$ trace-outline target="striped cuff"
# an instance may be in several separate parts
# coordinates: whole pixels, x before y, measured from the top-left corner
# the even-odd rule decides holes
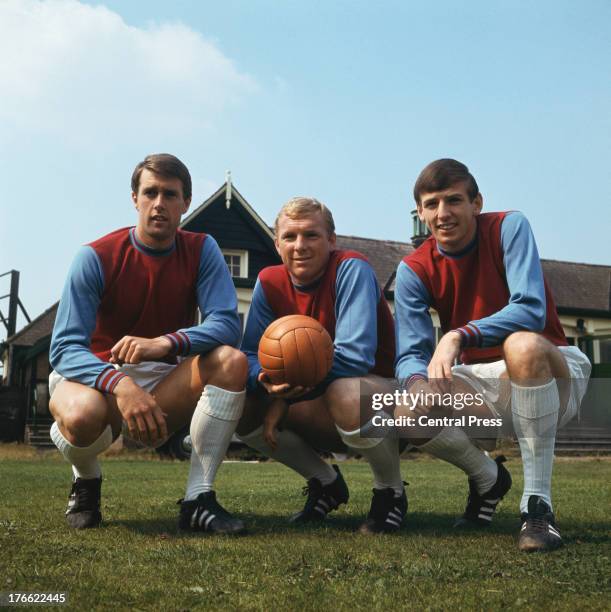
[[[112,367],[108,367],[99,375],[95,382],[94,387],[98,390],[104,393],[112,393],[120,380],[126,376],[126,375]]]
[[[402,380],[402,389],[408,391],[411,387],[416,381],[421,380],[428,381],[427,376],[420,374],[412,374],[409,378]]]
[[[189,339],[187,335],[183,332],[173,332],[175,333],[166,334],[163,336],[170,340],[172,344],[171,354],[184,356],[189,354],[191,349],[191,344]]]
[[[483,342],[483,337],[481,331],[473,323],[469,323],[466,325],[451,331],[458,332],[461,336],[461,348],[476,347],[481,347]]]

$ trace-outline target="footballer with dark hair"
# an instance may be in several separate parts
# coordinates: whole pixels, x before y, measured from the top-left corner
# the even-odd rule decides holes
[[[448,381],[483,394],[487,416],[511,419],[519,442],[524,472],[524,489],[520,504],[522,525],[517,546],[524,551],[547,551],[563,545],[552,509],[551,479],[556,430],[576,415],[592,368],[586,356],[576,347],[568,346],[551,294],[544,279],[535,240],[526,217],[518,211],[482,213],[483,199],[475,179],[464,164],[452,159],[439,159],[426,166],[416,181],[414,192],[418,216],[428,227],[432,235],[398,265],[395,296],[397,343],[396,375],[411,392],[428,391]],[[459,427],[448,426],[438,429],[431,438],[419,440],[420,448],[461,468],[469,478],[469,493],[466,509],[456,526],[490,526],[496,506],[511,487],[511,478],[500,457],[490,459]],[[433,325],[428,308],[437,310],[444,334],[435,349]]]

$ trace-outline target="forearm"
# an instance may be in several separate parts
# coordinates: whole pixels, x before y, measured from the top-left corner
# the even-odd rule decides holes
[[[164,336],[169,339],[172,345],[171,353],[183,356],[206,353],[219,346],[225,345],[238,347],[240,338],[240,322],[236,311],[229,310],[225,311],[217,311],[207,317],[201,325],[179,330]]]
[[[57,343],[51,353],[50,363],[54,370],[68,380],[80,383],[105,393],[111,392],[124,375],[117,370],[110,364],[99,359],[86,348],[75,345],[69,345],[65,347]]]

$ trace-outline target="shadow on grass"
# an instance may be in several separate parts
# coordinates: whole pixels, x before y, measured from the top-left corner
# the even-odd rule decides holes
[[[102,525],[107,528],[126,528],[142,535],[157,536],[174,535],[177,531],[177,519],[131,519],[123,520],[119,518],[105,518]]]
[[[477,534],[488,535],[515,535],[519,529],[519,518],[499,516],[490,527],[478,528],[464,528],[456,529],[452,526],[457,517],[452,514],[439,514],[416,512],[409,513],[404,527],[394,536],[399,537],[421,536],[445,538],[450,536],[459,538],[463,536],[470,538]],[[247,535],[289,534],[348,534],[356,532],[366,516],[351,516],[333,515],[320,523],[294,524],[288,523],[289,515],[273,514],[240,513],[239,517],[244,521],[247,529]],[[201,534],[178,531],[177,518],[149,519],[110,519],[104,522],[106,527],[123,527],[142,535],[159,536],[201,537]],[[607,524],[595,525],[580,525],[576,522],[567,522],[563,527],[576,533],[566,540],[574,540],[582,542],[605,542],[611,539],[608,535],[611,525]]]
[[[566,520],[560,520],[558,524],[564,541],[567,544],[575,543],[580,544],[592,543],[593,544],[607,544],[611,543],[611,521],[607,521],[595,523],[589,522],[581,522],[575,519],[568,519]]]

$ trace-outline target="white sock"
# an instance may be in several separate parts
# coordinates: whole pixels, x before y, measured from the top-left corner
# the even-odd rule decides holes
[[[311,447],[296,433],[288,429],[276,432],[277,450],[272,450],[265,441],[263,435],[263,425],[251,432],[240,437],[243,442],[267,456],[285,465],[298,473],[307,480],[314,478],[318,479],[323,485],[327,485],[335,481],[337,474],[330,464],[324,461],[316,451]]]
[[[367,460],[372,470],[374,478],[374,488],[379,489],[392,488],[395,492],[395,496],[402,496],[404,487],[400,471],[400,463],[398,446],[399,440],[392,436],[381,438],[369,438],[361,436],[361,428],[351,431],[344,431],[336,425],[336,429],[347,446],[354,448]],[[367,423],[362,429],[367,429]]]
[[[204,472],[200,458],[194,447],[191,453],[190,466],[186,488],[185,500],[194,500],[199,494],[211,490],[204,483],[205,479]]]
[[[531,495],[538,495],[551,507],[551,481],[554,455],[555,439],[560,401],[556,381],[552,379],[548,384],[534,387],[523,387],[512,383],[512,417],[522,456],[524,477],[524,490],[520,505],[521,512],[527,512],[528,500]]]
[[[72,466],[74,478],[91,479],[101,477],[101,469],[98,461],[97,456],[111,445],[113,440],[111,425],[107,426],[99,437],[90,445],[86,447],[78,447],[71,444],[63,435],[55,421],[50,430],[50,434],[51,438],[62,455]]]
[[[185,500],[195,499],[200,493],[212,490],[217,471],[224,458],[232,436],[242,413],[246,395],[246,391],[236,392],[230,391],[208,384],[204,389],[191,420],[190,431],[193,449],[190,469],[185,496]]]
[[[495,461],[478,448],[474,446],[464,431],[458,427],[444,427],[437,436],[419,447],[419,448],[460,468],[467,474],[469,479],[474,481],[480,495],[490,490],[496,482],[498,474],[498,467]]]

